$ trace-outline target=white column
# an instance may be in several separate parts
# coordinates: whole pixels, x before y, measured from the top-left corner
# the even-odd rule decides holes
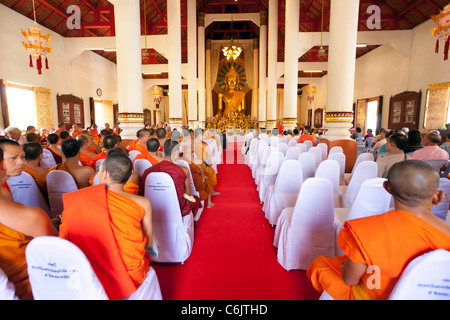
[[[277,82],[277,72],[278,38],[278,0],[269,0],[268,14],[269,18],[268,23],[268,66],[267,89],[267,114],[266,119],[267,125],[267,129],[270,130],[276,126],[276,122]]]
[[[344,139],[349,139],[350,134],[348,129],[352,127],[353,111],[353,99],[355,72],[356,52],[359,10],[359,0],[332,0],[330,11],[330,31],[329,35],[330,39],[328,61],[328,75],[326,117],[327,138],[331,140]]]
[[[198,37],[198,72],[198,116],[199,124],[204,128],[205,118],[205,112],[206,100],[205,93],[206,89],[205,87],[206,83],[205,76],[205,37],[204,16],[204,12],[198,12],[198,25],[197,29],[198,33],[197,37]]]
[[[189,70],[188,77],[188,101],[189,105],[188,112],[188,123],[190,127],[194,127],[198,117],[197,86],[197,19],[196,4],[196,0],[187,0],[187,19],[188,37],[187,41],[188,49],[188,66]]]
[[[298,80],[298,58],[299,20],[300,0],[286,0],[285,11],[285,50],[284,73],[284,93],[283,116],[283,125],[286,130],[293,129],[295,128],[297,120],[297,102]]]
[[[135,139],[137,131],[143,128],[144,117],[143,112],[143,102],[141,54],[140,8],[139,0],[110,0],[114,6],[115,16],[115,21],[117,65],[118,91],[118,96],[119,112],[118,117],[122,131],[121,135],[122,139]]]
[[[267,51],[267,12],[263,10],[260,14],[261,18],[260,27],[259,50],[259,99],[258,118],[259,126],[262,127],[266,125],[266,108],[267,110],[266,101],[267,79],[266,75]]]
[[[206,106],[205,106],[207,117],[212,119],[214,115],[213,114],[213,105],[212,96],[211,77],[211,40],[207,38],[206,42],[205,53],[205,70],[206,94],[205,92],[206,98]]]
[[[253,80],[252,99],[251,114],[251,118],[257,118],[258,112],[258,102],[259,82],[259,78],[258,80],[259,72],[258,68],[259,62],[259,46],[258,39],[254,39],[253,42]]]
[[[169,122],[172,128],[181,128],[182,124],[182,96],[181,73],[181,9],[180,0],[172,0],[168,2],[167,13],[168,35],[169,50],[168,51],[168,67],[169,97],[170,95],[169,104]]]

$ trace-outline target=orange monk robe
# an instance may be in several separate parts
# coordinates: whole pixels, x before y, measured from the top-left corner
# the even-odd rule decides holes
[[[131,199],[107,189],[101,184],[63,195],[64,208],[59,236],[70,241],[79,247],[87,257],[110,299],[121,299],[137,290],[140,285],[144,280],[149,269],[150,261],[150,256],[146,253],[145,248],[147,241],[141,230],[141,222],[145,215],[144,209]]]
[[[68,172],[70,175],[71,173],[68,167],[67,166],[66,162],[62,162],[62,163],[55,166],[48,170],[47,175],[50,171],[57,170],[62,170]],[[88,184],[78,182],[74,177],[75,182],[77,185],[78,189],[80,189],[85,188],[89,186],[89,182]]]
[[[25,166],[23,171],[28,173],[32,176],[36,183],[39,188],[43,194],[43,195],[47,195],[47,190],[46,175],[42,175],[35,171]]]
[[[208,181],[208,179],[202,180],[200,169],[196,164],[191,163],[190,165],[189,163],[191,173],[196,191],[199,192],[199,198],[202,202],[202,200],[206,200],[211,192],[212,192],[212,188]]]
[[[82,152],[80,152],[80,155],[79,160],[83,166],[89,166],[91,161],[91,157],[90,157],[86,154]]]
[[[133,161],[133,165],[134,163],[134,161],[138,159],[145,159],[149,161],[153,165],[155,165],[160,162],[150,154],[148,153],[145,155],[141,153],[142,154],[138,154]]]
[[[133,182],[129,181],[128,180],[124,186],[123,191],[131,194],[138,195],[139,193],[139,185]],[[98,171],[91,176],[89,180],[89,184],[90,186],[94,185],[94,179],[98,173]]]
[[[5,273],[10,281],[14,284],[17,296],[22,300],[32,300],[33,298],[29,281],[28,276],[26,259],[25,255],[25,251],[28,244],[33,238],[25,235],[6,226],[0,223],[0,267]]]
[[[307,140],[313,141],[312,142],[314,147],[315,145],[316,147],[316,138],[313,136],[309,134],[303,134],[305,135],[301,135],[298,141],[298,143],[303,143]]]
[[[450,236],[416,216],[408,212],[400,210],[394,210],[384,214],[348,221],[344,224],[344,229],[339,233],[338,244],[347,256],[329,257],[319,257],[314,260],[307,270],[307,274],[316,290],[320,292],[324,290],[336,300],[352,299],[373,299],[384,300],[388,299],[391,292],[407,264],[415,258],[423,254],[441,248],[450,251]],[[358,285],[352,286],[345,284],[342,278],[340,269],[347,257],[355,263],[364,263],[369,266],[377,266],[380,273],[379,281],[374,284],[374,273],[365,273]]]
[[[91,160],[89,164],[95,171],[96,168],[96,162],[101,159],[105,159],[107,155],[107,152],[103,152],[105,151],[101,152],[95,156],[91,158]]]
[[[146,155],[147,155],[148,151],[146,147],[139,144],[138,145],[139,140],[135,139],[137,140],[133,140],[129,145],[128,143],[128,152],[133,151],[131,150],[136,150],[140,152],[141,154]]]

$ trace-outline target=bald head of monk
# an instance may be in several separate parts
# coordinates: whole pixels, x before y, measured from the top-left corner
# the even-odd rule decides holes
[[[116,146],[117,142],[118,142],[116,137],[112,135],[108,135],[110,136],[106,136],[103,140],[103,146],[105,149],[106,150],[110,150]]]
[[[43,152],[43,148],[40,143],[36,142],[30,142],[23,145],[23,149],[25,153],[25,159],[26,161],[30,161],[38,159],[38,158],[42,158]]]
[[[425,162],[417,160],[407,160],[395,164],[389,169],[387,180],[384,184],[387,191],[393,195],[395,201],[405,206],[411,207],[435,205],[441,201],[434,203],[439,198],[442,191],[439,191],[439,175]]]
[[[117,153],[115,154],[108,154],[101,166],[99,173],[99,182],[104,183],[107,187],[111,184],[120,184],[124,185],[130,177],[132,173],[132,163],[128,156],[121,154]]]

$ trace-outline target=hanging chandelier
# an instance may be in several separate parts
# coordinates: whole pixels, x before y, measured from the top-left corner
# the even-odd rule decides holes
[[[222,49],[222,51],[227,60],[236,60],[240,55],[242,51],[242,48],[234,43],[233,38],[231,38],[231,40],[229,44]],[[231,28],[229,29],[233,30],[233,18],[231,15]]]
[[[33,58],[36,59],[36,67],[38,71],[38,74],[42,74],[43,60],[41,59],[45,58],[45,68],[49,70],[48,64],[48,60],[46,55],[51,52],[51,48],[48,43],[50,42],[51,38],[50,34],[44,35],[36,23],[36,16],[34,0],[33,1],[34,25],[28,29],[28,32],[21,29],[22,35],[26,38],[27,42],[22,42],[25,49],[30,52],[30,67],[33,67]]]
[[[224,55],[227,59],[228,60],[235,60],[239,57],[241,52],[242,52],[242,48],[241,47],[234,44],[233,40],[232,38],[228,46],[225,46],[222,50]]]
[[[444,60],[447,60],[448,58],[450,43],[450,5],[448,5],[437,15],[432,17],[433,21],[437,24],[437,28],[432,29],[431,32],[433,35],[437,37],[435,51],[437,54],[439,51],[439,45],[441,41],[444,42]]]

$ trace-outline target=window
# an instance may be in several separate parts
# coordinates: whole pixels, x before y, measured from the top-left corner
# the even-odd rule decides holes
[[[103,126],[104,122],[105,124],[103,113],[103,105],[102,101],[94,100],[95,114],[95,123],[99,126]]]
[[[27,126],[32,125],[38,127],[37,113],[35,100],[33,88],[20,85],[16,85],[8,83],[6,89],[6,93],[8,106],[9,126],[17,127],[22,130],[26,130]]]

